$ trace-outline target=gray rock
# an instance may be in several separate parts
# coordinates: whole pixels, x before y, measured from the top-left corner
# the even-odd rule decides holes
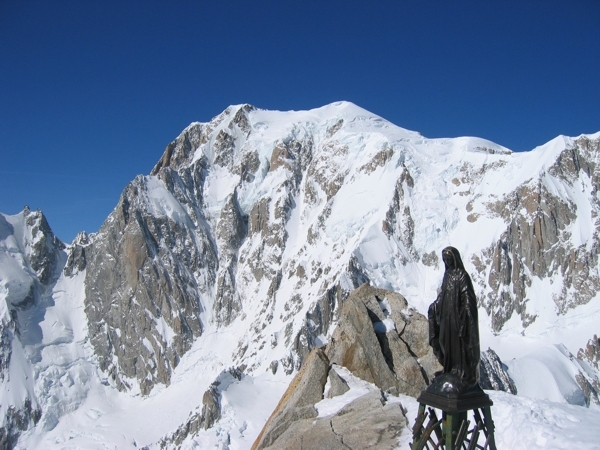
[[[244,375],[241,369],[237,368],[231,368],[221,372],[215,380],[204,393],[201,407],[196,410],[196,412],[191,413],[187,421],[179,426],[174,432],[163,438],[157,443],[160,448],[172,448],[181,445],[186,438],[196,435],[199,431],[208,429],[214,426],[218,422],[221,417],[221,404],[222,392],[228,388],[233,382],[241,380]]]
[[[517,389],[512,379],[508,373],[507,368],[502,362],[496,353],[491,349],[488,350],[481,353],[480,367],[480,378],[479,383],[482,389],[497,390],[512,393],[510,394],[517,395]]]
[[[213,314],[218,324],[225,326],[231,323],[237,316],[242,308],[239,296],[236,291],[236,281],[237,253],[239,248],[246,236],[247,230],[247,218],[242,215],[237,198],[237,190],[227,198],[221,212],[216,231],[216,236],[219,250],[219,270],[213,307]]]
[[[332,416],[314,419],[312,418],[295,420],[271,445],[264,445],[264,441],[260,443],[255,442],[252,450],[267,449],[284,449],[288,450],[315,449],[323,450],[360,449],[393,449],[397,448],[398,437],[407,424],[407,420],[399,404],[387,404],[380,391],[373,391],[356,399]]]
[[[350,389],[346,381],[342,378],[339,375],[333,367],[332,367],[329,372],[328,376],[328,380],[330,384],[329,389],[326,396],[328,398],[332,398],[336,396],[342,395]]]
[[[404,190],[414,187],[414,181],[408,169],[402,164],[403,170],[397,181],[392,201],[386,214],[386,218],[382,224],[382,228],[385,234],[389,237],[395,236],[403,243],[413,260],[418,260],[418,256],[414,248],[413,243],[415,224],[411,214],[410,206],[410,201],[406,202]],[[401,263],[406,264],[410,260],[406,258],[402,258]]]
[[[39,357],[39,348],[34,349],[29,355],[21,353],[24,345],[39,346],[42,336],[38,326],[39,318],[44,316],[46,309],[51,302],[50,295],[66,261],[65,246],[53,233],[42,211],[32,211],[26,206],[21,213],[23,226],[18,230],[0,214],[0,239],[12,241],[8,249],[4,246],[0,251],[7,251],[11,257],[18,261],[23,273],[17,289],[12,289],[10,283],[3,286],[4,290],[1,301],[6,302],[3,309],[5,313],[0,316],[0,388],[11,390],[6,385],[10,378],[11,371],[10,366],[15,356],[21,360],[20,364],[27,364]],[[23,403],[7,406],[4,419],[0,423],[0,448],[13,449],[21,433],[35,426],[40,420],[41,410],[33,392],[27,388],[25,380],[11,380],[13,389],[18,389]],[[20,373],[28,368],[20,368]],[[15,346],[15,341],[21,342]]]
[[[118,389],[130,389],[130,379],[137,380],[142,394],[148,394],[155,383],[169,384],[171,372],[196,337],[201,335],[203,328],[199,316],[201,311],[198,299],[214,282],[218,262],[214,241],[201,211],[188,196],[195,191],[200,190],[203,180],[201,160],[181,176],[168,167],[161,170],[159,176],[165,187],[175,193],[188,214],[176,221],[168,217],[152,215],[147,199],[150,180],[140,176],[124,190],[118,205],[86,248],[85,312],[88,318],[90,340],[98,357],[100,368],[108,373]],[[160,332],[163,323],[172,330],[172,338]],[[199,285],[197,280],[205,280],[206,285]]]
[[[0,383],[8,376],[8,371],[12,355],[12,339],[14,338],[15,328],[15,324],[14,320],[8,321],[1,320],[0,323]]]
[[[555,162],[547,171],[519,186],[510,194],[488,204],[488,212],[493,216],[500,217],[506,222],[506,229],[499,239],[479,255],[473,255],[472,262],[478,270],[472,274],[479,284],[486,287],[486,296],[481,298],[484,307],[491,316],[494,331],[499,331],[514,312],[519,315],[525,328],[537,318],[527,313],[528,289],[532,282],[532,277],[553,278],[559,273],[563,279],[562,291],[553,298],[559,312],[564,313],[569,309],[588,302],[594,297],[600,288],[600,277],[597,271],[597,262],[600,251],[600,222],[596,221],[596,231],[593,235],[591,245],[574,246],[571,242],[569,227],[577,217],[577,207],[572,201],[563,199],[548,190],[545,179],[552,175],[570,187],[582,176],[589,180],[593,188],[589,198],[595,218],[600,205],[597,194],[600,183],[600,167],[596,162],[600,144],[600,139],[592,140],[581,138],[571,147],[566,148],[560,153]],[[489,268],[487,279],[482,279]]]
[[[90,243],[88,234],[84,232],[79,232],[70,247],[66,264],[63,270],[66,276],[70,277],[84,270],[87,264],[86,255],[86,248]]]
[[[329,380],[330,387],[327,398],[343,394],[349,390],[347,383],[341,379],[330,363],[346,367],[356,376],[394,394],[401,392],[416,396],[427,386],[427,380],[433,373],[428,374],[418,361],[426,359],[432,351],[429,346],[422,345],[421,340],[427,341],[427,321],[423,316],[409,308],[404,298],[393,292],[374,288],[366,284],[356,290],[344,301],[337,326],[329,343],[323,348],[313,350],[284,395],[254,444],[253,449],[274,448],[332,448],[395,448],[398,435],[407,422],[399,405],[387,405],[379,390],[353,401],[331,418],[318,418],[314,405],[322,399],[325,380]],[[389,327],[391,321],[395,329],[387,329],[385,323]]]
[[[273,445],[285,431],[297,421],[304,419],[313,419],[318,415],[314,405],[323,398],[323,393],[330,367],[329,361],[322,349],[314,349],[298,373],[294,378],[257,438],[252,448],[257,449],[267,448]]]
[[[39,422],[41,415],[41,410],[33,407],[30,399],[26,399],[21,408],[17,409],[11,406],[7,409],[3,424],[0,428],[0,449],[12,450],[16,445],[20,434],[30,428],[34,426]]]
[[[199,427],[205,430],[212,427],[221,417],[221,405],[220,401],[221,397],[220,393],[213,385],[204,393],[202,402],[203,404]]]
[[[45,286],[48,286],[57,280],[64,264],[62,254],[65,246],[53,233],[43,213],[39,210],[32,212],[27,209],[22,212],[24,217],[26,226],[29,228],[32,240],[25,242],[26,252],[29,264],[35,273],[40,283]]]
[[[584,348],[579,349],[577,356],[577,361],[583,370],[576,377],[577,382],[584,391],[588,404],[592,401],[599,405],[600,389],[600,340],[596,334],[588,342]]]
[[[407,420],[399,404],[387,404],[384,397],[376,390],[355,400],[341,410],[333,417],[331,422],[333,431],[347,447],[354,449],[376,448],[381,449],[397,449],[397,440],[403,429],[407,424]]]
[[[580,360],[586,361],[589,365],[597,370],[600,370],[600,338],[595,334],[592,339],[589,340],[585,348],[580,348],[576,357]]]
[[[408,310],[406,300],[398,294],[393,292],[374,288],[366,283],[356,290],[344,301],[338,324],[326,349],[326,353],[331,362],[348,368],[353,374],[362,379],[373,383],[385,391],[417,396],[426,388],[435,371],[439,370],[430,347],[422,342],[427,343],[427,320],[417,312]],[[395,329],[384,332],[376,332],[374,325],[382,322],[391,319],[395,325]],[[381,309],[385,302],[389,303],[391,311]],[[426,362],[425,366],[421,365],[420,361]]]
[[[193,123],[184,130],[177,139],[167,145],[162,157],[152,170],[150,174],[155,175],[159,173],[161,169],[169,167],[178,167],[188,162],[192,153],[201,143],[206,142],[210,129],[203,124],[197,123]]]

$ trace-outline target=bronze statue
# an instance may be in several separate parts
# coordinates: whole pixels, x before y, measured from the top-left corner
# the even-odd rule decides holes
[[[445,271],[441,290],[436,300],[430,305],[428,313],[429,323],[429,342],[438,360],[443,367],[442,374],[450,374],[445,377],[447,382],[452,379],[452,389],[456,391],[463,391],[477,385],[479,377],[480,348],[479,341],[477,301],[469,274],[465,270],[458,250],[453,247],[446,247],[442,252],[442,256],[445,266]]]
[[[492,401],[479,385],[479,372],[480,350],[478,324],[477,302],[471,280],[464,268],[458,249],[446,246],[442,251],[445,270],[441,289],[437,298],[429,307],[429,342],[443,370],[437,373],[429,386],[418,397],[419,411],[413,427],[413,439],[411,450],[423,450],[433,443],[435,448],[444,448],[448,450],[459,450],[465,448],[480,448],[488,450],[496,450],[494,431],[494,425],[491,414]],[[478,444],[480,431],[484,433],[485,443],[483,447]],[[443,413],[441,421],[433,408],[441,409]],[[470,422],[474,424],[474,428],[468,430]],[[469,411],[473,416],[468,421]],[[430,421],[424,425],[428,416]]]

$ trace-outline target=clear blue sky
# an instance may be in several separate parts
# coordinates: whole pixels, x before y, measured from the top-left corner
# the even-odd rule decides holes
[[[575,135],[600,131],[600,0],[545,1],[311,0],[296,1],[174,1],[0,0],[0,212],[16,215],[26,205],[42,209],[58,237],[69,243],[79,230],[96,231],[117,202],[123,187],[138,174],[148,174],[166,146],[191,121],[208,121],[231,104],[250,103],[261,108],[282,110],[315,108],[337,100],[349,100],[405,128],[416,130],[428,137],[481,136],[517,151],[529,150],[560,134]]]

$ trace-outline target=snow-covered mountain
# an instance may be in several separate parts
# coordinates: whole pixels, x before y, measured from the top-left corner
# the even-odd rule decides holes
[[[10,448],[93,447],[102,441],[118,448],[183,444],[249,448],[291,379],[312,349],[332,338],[342,301],[363,283],[400,293],[415,310],[425,313],[441,282],[443,267],[439,253],[448,244],[459,249],[479,297],[482,349],[492,348],[506,364],[520,395],[591,407],[588,414],[597,414],[600,361],[599,323],[600,133],[572,138],[561,136],[529,152],[517,153],[480,138],[429,139],[399,127],[350,103],[340,102],[310,111],[289,112],[263,111],[248,105],[232,106],[207,123],[192,123],[167,148],[149,176],[138,176],[124,190],[117,205],[96,234],[81,233],[67,248],[55,238],[41,213],[27,210],[13,216],[0,215],[0,406],[4,420],[0,425],[0,441]],[[532,384],[532,373],[545,380]]]

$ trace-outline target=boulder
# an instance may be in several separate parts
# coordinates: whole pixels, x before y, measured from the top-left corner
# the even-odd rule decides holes
[[[406,300],[400,295],[394,292],[375,288],[367,284],[363,285],[351,293],[342,306],[339,322],[326,349],[326,354],[331,362],[346,367],[356,376],[377,386],[383,390],[394,394],[402,393],[416,397],[425,389],[435,373],[440,367],[428,343],[428,333],[427,320],[424,316],[408,307]]]
[[[329,389],[326,394],[326,398],[332,398],[337,396],[342,395],[350,389],[346,381],[338,375],[334,368],[331,368],[328,375]]]

